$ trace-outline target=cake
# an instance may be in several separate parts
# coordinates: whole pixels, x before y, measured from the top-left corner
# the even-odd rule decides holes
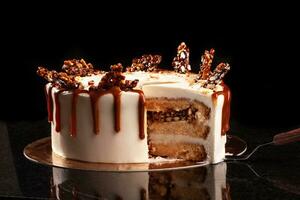
[[[189,48],[182,42],[177,49],[177,54],[172,63],[175,70],[171,71],[159,69],[158,65],[161,61],[161,55],[144,55],[139,58],[133,59],[132,65],[123,70],[121,63],[111,66],[111,71],[107,72],[96,70],[91,63],[86,63],[83,59],[79,60],[74,59],[65,61],[61,72],[51,71],[44,67],[39,67],[37,73],[50,82],[44,87],[47,99],[48,120],[51,124],[51,131],[52,151],[56,154],[65,158],[91,162],[118,163],[148,163],[150,158],[158,157],[179,159],[200,162],[206,160],[210,163],[217,163],[223,161],[225,154],[226,133],[229,128],[230,100],[230,90],[224,83],[222,79],[231,67],[226,63],[220,63],[213,71],[211,68],[214,50],[206,51],[202,57],[199,73],[192,73],[189,61]]]
[[[216,165],[209,165],[201,167],[183,170],[177,170],[161,172],[143,172],[121,173],[96,172],[57,168],[52,169],[53,174],[52,179],[50,182],[52,197],[56,199],[105,199],[142,200],[150,199],[152,200],[175,199],[181,199],[192,200],[196,199],[209,200],[230,200],[230,187],[226,180],[226,163],[224,162]]]

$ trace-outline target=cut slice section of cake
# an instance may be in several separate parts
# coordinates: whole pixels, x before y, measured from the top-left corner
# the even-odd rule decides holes
[[[221,134],[222,124],[222,110],[224,102],[223,95],[218,96],[215,102],[213,99],[213,91],[206,89],[198,90],[179,83],[177,84],[161,84],[147,85],[143,86],[143,90],[146,97],[147,119],[147,128],[149,143],[149,154],[156,156],[161,156],[173,158],[177,158],[195,161],[202,161],[207,159],[212,163],[221,162],[225,154],[224,146],[226,141],[226,136]]]

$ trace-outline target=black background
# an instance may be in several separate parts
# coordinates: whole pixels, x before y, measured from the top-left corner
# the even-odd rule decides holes
[[[216,52],[214,66],[221,61],[230,62],[232,69],[224,80],[231,88],[233,96],[232,103],[232,118],[239,122],[258,127],[289,127],[300,123],[298,115],[300,108],[298,95],[299,87],[299,66],[298,62],[299,52],[299,36],[297,14],[291,7],[287,8],[281,5],[268,5],[263,7],[259,4],[253,5],[234,5],[231,9],[221,6],[217,8],[213,5],[191,5],[185,2],[162,5],[158,2],[139,4],[135,3],[135,7],[128,3],[119,4],[115,2],[110,6],[84,6],[80,4],[64,6],[58,5],[37,5],[29,10],[19,5],[18,10],[13,6],[9,8],[13,11],[2,18],[2,50],[1,81],[2,91],[0,109],[0,120],[31,120],[42,119],[46,117],[46,109],[43,89],[45,81],[36,75],[36,70],[39,65],[58,70],[65,59],[83,58],[98,68],[107,70],[110,65],[120,62],[125,66],[130,65],[132,58],[147,53],[157,53],[163,56],[162,68],[169,68],[179,42],[185,41],[190,48],[191,63],[194,71],[199,71],[200,57],[205,49],[215,48]]]

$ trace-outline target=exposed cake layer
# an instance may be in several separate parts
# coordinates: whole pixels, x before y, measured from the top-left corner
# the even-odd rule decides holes
[[[188,135],[194,137],[198,137],[206,139],[209,133],[210,129],[207,125],[203,124],[189,123],[191,122],[185,121],[181,121],[175,122],[177,121],[172,121],[170,122],[158,122],[148,123],[148,131],[150,135],[163,134],[183,135]]]
[[[148,111],[147,113],[148,131],[151,134],[169,134],[171,133],[177,135],[188,135],[196,137],[206,138],[209,132],[209,127],[207,126],[210,115],[210,109],[202,103],[195,100],[191,100],[184,98],[179,99],[161,98],[151,98],[147,100],[147,105],[146,107]],[[172,104],[174,106],[172,109]]]
[[[194,161],[203,161],[206,159],[207,155],[203,145],[188,143],[167,143],[151,142],[150,140],[149,148],[149,152],[151,155],[172,158],[184,159]]]
[[[215,95],[214,91],[206,89],[200,89],[190,85],[177,82],[179,83],[168,84],[164,83],[160,84],[145,84],[142,88],[146,97],[146,106],[148,110],[148,132],[150,144],[149,153],[155,155],[159,155],[169,157],[179,156],[180,158],[189,159],[200,161],[206,158],[211,163],[217,163],[223,161],[225,154],[225,150],[226,136],[221,134],[222,126],[222,115],[224,100],[224,95]],[[193,139],[182,140],[182,136],[187,136]],[[185,149],[180,152],[180,148]],[[221,92],[223,88],[219,88]],[[176,155],[175,151],[179,151]]]
[[[195,112],[199,111],[199,114],[203,114],[204,116],[203,117],[207,119],[208,119],[210,110],[205,104],[196,100],[190,99],[189,98],[184,96],[177,98],[166,98],[168,97],[152,98],[147,96],[147,101],[146,106],[148,111],[157,112],[170,112],[169,114],[173,114],[171,112],[186,111],[182,114],[184,114],[188,115],[195,114]]]

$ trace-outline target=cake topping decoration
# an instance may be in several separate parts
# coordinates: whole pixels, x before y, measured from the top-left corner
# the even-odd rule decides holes
[[[86,63],[84,59],[79,60],[75,59],[71,59],[73,60],[65,60],[62,69],[65,72],[58,72],[54,70],[51,70],[51,71],[44,67],[38,67],[37,74],[42,77],[46,79],[49,82],[53,83],[53,85],[59,88],[68,89],[68,90],[73,89],[83,89],[83,87],[80,81],[79,82],[80,77],[87,76],[89,76],[93,74],[97,74],[101,71],[95,70],[94,71],[93,65],[90,63]]]
[[[224,77],[230,69],[230,65],[227,63],[221,63],[213,70],[215,71],[211,71],[211,67],[214,56],[215,51],[216,50],[212,49],[209,51],[205,51],[203,56],[201,57],[201,61],[202,63],[200,67],[199,78],[198,76],[198,81],[202,81],[201,83],[203,87],[210,89],[215,89],[216,85],[219,85]]]
[[[130,72],[139,71],[144,71],[151,72],[156,71],[158,70],[158,66],[160,63],[162,59],[163,58],[159,55],[144,54],[146,55],[141,55],[143,56],[139,58],[135,58],[132,60],[132,64],[131,67],[126,68],[128,69],[126,70]]]
[[[183,74],[191,71],[191,67],[189,63],[189,56],[190,52],[188,47],[187,46],[183,41],[178,47],[177,50],[177,54],[176,56],[173,60],[172,65],[174,68],[175,72],[181,73]]]
[[[125,80],[125,76],[122,73],[122,71],[123,67],[121,63],[119,63],[111,66],[111,71],[106,73],[102,78],[98,86],[98,89],[108,90],[114,87],[119,87],[121,90],[126,91],[132,90],[137,85],[138,81],[138,79],[132,81],[130,80]],[[92,87],[91,87],[91,89],[96,89]]]
[[[80,77],[91,75],[95,73],[97,73],[97,71],[95,71],[92,64],[90,63],[86,63],[84,59],[79,60],[75,59],[71,59],[73,60],[68,60],[64,61],[64,66],[63,64],[62,68],[67,74],[77,76],[82,76]]]
[[[222,82],[222,80],[226,74],[230,69],[230,65],[227,63],[220,63],[211,74],[207,80],[204,86],[205,87],[210,88],[214,88],[214,87]]]
[[[75,89],[80,88],[82,87],[81,83],[77,80],[76,76],[70,75],[64,72],[58,72],[54,70],[50,71],[46,68],[42,67],[38,67],[37,74],[42,77],[46,79],[48,81],[54,84],[54,86],[61,88],[68,89]]]
[[[213,49],[209,50],[211,51],[205,50],[204,55],[203,54],[201,58],[201,62],[200,69],[199,78],[203,80],[207,79],[209,76],[211,71],[211,67],[214,56],[215,50]]]

